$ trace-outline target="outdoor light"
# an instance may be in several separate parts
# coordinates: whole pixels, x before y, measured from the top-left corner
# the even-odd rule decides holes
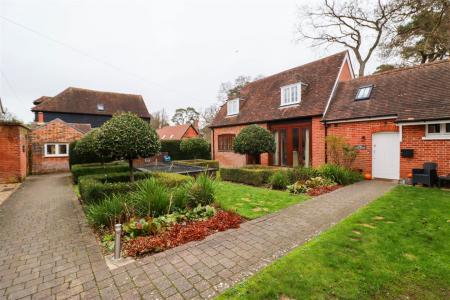
[[[121,249],[121,237],[122,225],[120,224],[115,224],[115,235],[114,254],[114,259],[120,259]]]

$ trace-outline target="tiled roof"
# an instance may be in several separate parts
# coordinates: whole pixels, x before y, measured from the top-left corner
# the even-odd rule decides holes
[[[92,129],[91,125],[86,123],[68,123],[58,118],[56,118],[49,122],[45,123],[32,123],[31,125],[31,129],[33,130],[44,127],[50,123],[57,122],[65,124],[84,134],[88,132]]]
[[[133,112],[143,118],[150,118],[150,115],[143,100],[142,96],[138,95],[108,92],[98,91],[79,88],[70,87],[53,97],[41,97],[33,102],[37,105],[32,108],[32,111],[42,111],[68,113],[93,114],[98,115],[112,115],[117,112]],[[103,107],[103,110],[98,108]]]
[[[347,52],[341,52],[334,55],[282,72],[253,82],[249,84],[241,90],[239,115],[235,116],[227,116],[227,110],[226,105],[222,106],[212,124],[211,127],[216,127],[240,124],[263,122],[273,120],[277,120],[311,116],[322,115],[332,91]],[[299,82],[303,83],[301,99],[300,104],[292,107],[280,109],[281,93],[281,87],[287,85]]]
[[[156,131],[159,136],[160,140],[181,140],[186,132],[191,126],[197,131],[191,124],[184,124],[182,125],[168,126],[157,129]]]
[[[446,60],[402,69],[398,69],[377,74],[363,77],[344,82],[340,82],[335,95],[324,118],[327,121],[386,116],[391,115],[397,115],[397,121],[417,121],[439,119],[450,119],[450,61]],[[355,95],[360,86],[374,85],[369,99],[355,101]]]

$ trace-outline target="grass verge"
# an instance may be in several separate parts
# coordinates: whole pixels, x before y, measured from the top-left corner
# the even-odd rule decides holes
[[[216,194],[216,202],[224,209],[234,211],[240,215],[248,219],[254,219],[270,213],[278,211],[286,207],[309,199],[310,197],[306,195],[293,195],[286,191],[279,191],[228,182],[222,181],[217,183]]]
[[[450,294],[450,193],[434,189],[399,186],[393,190],[305,245],[300,247],[263,270],[245,282],[225,292],[219,299],[441,299],[447,299]]]

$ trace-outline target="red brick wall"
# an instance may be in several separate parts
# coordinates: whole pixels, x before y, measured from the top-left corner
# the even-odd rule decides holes
[[[311,130],[312,138],[311,144],[312,148],[311,159],[312,157],[312,163],[311,161],[313,167],[318,167],[325,163],[325,128],[321,121],[322,117],[313,117],[312,120],[312,126]]]
[[[214,143],[213,150],[213,158],[219,161],[221,167],[241,167],[246,165],[246,155],[237,154],[231,151],[229,152],[218,152],[218,136],[222,134],[233,134],[238,135],[241,130],[246,126],[244,125],[242,126],[225,127],[219,128],[214,128],[213,133],[213,139]],[[268,165],[269,161],[269,157],[268,154],[261,154],[261,165]],[[267,124],[258,124],[262,127],[267,129]]]
[[[358,155],[356,159],[353,167],[357,169],[362,169],[364,173],[372,173],[372,134],[378,132],[395,132],[399,130],[397,126],[394,124],[394,120],[377,120],[379,121],[356,122],[351,123],[329,124],[327,130],[327,135],[343,136],[351,145],[358,145],[365,146],[366,149],[358,151]]]
[[[183,136],[183,139],[188,138],[197,137],[198,135],[197,131],[195,130],[191,127],[189,127],[189,128]]]
[[[27,139],[28,129],[25,128],[19,125],[0,125],[0,183],[10,183],[22,181],[26,177],[28,169],[27,159],[28,143]]]
[[[69,171],[69,157],[45,157],[44,145],[47,143],[70,143],[81,138],[83,134],[59,120],[54,120],[32,131],[30,136],[30,140],[32,155],[32,173],[36,174]]]
[[[414,149],[414,158],[405,158],[401,157],[400,164],[401,179],[405,177],[411,172],[412,168],[422,168],[424,162],[436,162],[438,165],[438,171],[439,175],[445,175],[450,174],[450,140],[423,140],[425,133],[425,125],[416,125],[412,126],[403,126],[403,132],[402,136],[401,149]]]

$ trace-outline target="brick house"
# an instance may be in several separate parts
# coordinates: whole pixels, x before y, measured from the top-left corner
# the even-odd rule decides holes
[[[211,135],[212,155],[213,159],[219,160],[221,166],[241,167],[247,163],[247,157],[233,152],[232,148],[233,140],[243,127],[250,124],[257,124],[271,131],[274,135],[277,147],[274,154],[262,154],[260,160],[263,165],[289,166],[306,165],[318,166],[325,163],[325,150],[324,146],[325,128],[321,122],[325,111],[339,82],[350,80],[354,77],[349,57],[347,52],[343,52],[255,81],[244,87],[240,92],[240,97],[228,100],[226,104],[222,106],[211,125]]]
[[[83,137],[91,128],[90,124],[85,124],[67,123],[59,119],[55,119],[51,121],[38,126],[31,131],[30,139],[32,170],[32,174],[38,174],[69,171],[69,144]]]
[[[133,112],[146,121],[150,122],[150,115],[143,100],[142,96],[138,95],[97,91],[79,88],[70,87],[53,97],[41,97],[33,102],[35,106],[31,109],[35,114],[35,126],[30,135],[32,173],[36,174],[69,171],[69,144],[79,139],[92,128],[100,126],[118,112]]]
[[[29,128],[17,122],[0,122],[0,183],[9,183],[20,182],[26,177],[29,172],[28,157],[28,140]]]
[[[181,140],[189,138],[198,137],[199,133],[195,126],[189,123],[190,124],[186,124],[171,126],[167,126],[157,129],[156,131],[158,135],[161,140]]]
[[[360,148],[355,167],[366,173],[370,173],[373,177],[395,179],[406,178],[413,168],[421,168],[424,162],[438,162],[438,174],[450,174],[450,61],[446,60],[413,67],[395,70],[363,77],[346,82],[341,82],[323,120],[328,135],[337,135],[345,137],[349,143],[356,145]]]
[[[450,61],[447,60],[404,69],[400,69],[369,76],[354,78],[348,54],[344,52],[250,83],[242,90],[239,99],[230,99],[220,110],[212,124],[212,158],[219,160],[221,166],[244,166],[247,162],[247,157],[232,152],[233,139],[243,127],[249,124],[257,124],[271,131],[275,138],[277,151],[273,154],[263,154],[260,161],[264,165],[277,165],[288,166],[305,165],[319,166],[327,161],[325,137],[331,135],[343,136],[349,143],[358,147],[358,156],[355,164],[356,168],[377,178],[397,179],[406,177],[412,168],[421,167],[423,163],[429,161],[438,163],[438,174],[450,174]]]
[[[35,122],[40,123],[49,122],[55,119],[59,119],[68,123],[75,123],[90,124],[92,128],[99,127],[113,116],[116,112],[132,112],[136,114],[146,121],[150,122],[150,115],[143,99],[141,95],[128,94],[111,92],[98,91],[80,88],[70,87],[53,97],[42,96],[33,102],[35,106],[31,109],[35,116]]]

